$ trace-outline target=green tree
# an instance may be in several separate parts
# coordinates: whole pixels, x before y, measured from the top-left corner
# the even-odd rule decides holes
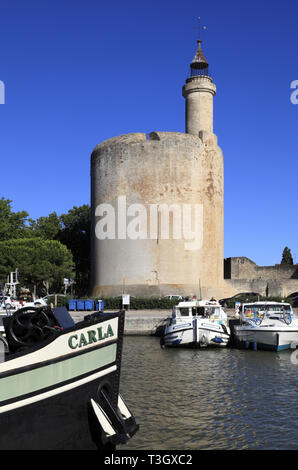
[[[293,260],[292,256],[291,251],[288,247],[285,247],[283,251],[282,256],[281,265],[293,265]]]
[[[35,220],[30,219],[30,223],[31,235],[35,237],[35,236],[40,237],[46,239],[51,239],[53,240],[58,238],[60,233],[62,229],[62,225],[60,217],[54,212],[47,216],[38,218],[35,222]]]
[[[3,198],[0,201],[0,241],[23,238],[30,239],[56,240],[65,246],[72,254],[75,270],[75,290],[77,295],[84,295],[88,292],[90,284],[90,226],[91,222],[90,209],[90,205],[75,206],[66,213],[59,216],[54,212],[45,217],[41,217],[36,220],[30,219],[26,211],[17,212],[13,212],[11,208],[11,200]],[[4,261],[0,261],[0,267],[4,267],[5,275],[16,268],[13,257],[11,262],[6,258],[7,266],[4,266]],[[30,265],[32,269],[33,264],[29,262],[28,269],[22,270],[28,274],[25,275],[28,280]],[[70,270],[66,270],[63,276],[70,277]],[[35,256],[32,251],[30,255]]]
[[[24,238],[29,234],[30,230],[28,226],[28,214],[26,211],[12,212],[11,205],[12,201],[3,197],[0,200],[0,241],[7,240],[13,238]]]
[[[60,219],[62,224],[62,228],[56,238],[67,247],[71,251],[74,261],[76,274],[75,283],[75,291],[77,295],[86,295],[90,287],[90,236],[91,214],[90,205],[85,205],[78,207],[74,206],[67,214],[61,214]]]
[[[46,240],[37,237],[26,239],[13,239],[0,242],[0,278],[4,283],[8,273],[18,267],[19,273],[19,278],[21,285],[35,291],[38,296],[44,294],[44,282],[48,282],[53,291],[57,291],[61,290],[63,283],[63,278],[69,275],[72,269],[73,263],[71,252],[62,244],[58,241],[54,240]]]

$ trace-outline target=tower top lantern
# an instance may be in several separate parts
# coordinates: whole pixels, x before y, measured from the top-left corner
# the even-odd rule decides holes
[[[206,59],[201,46],[202,41],[201,36],[200,17],[198,18],[199,22],[199,36],[197,41],[198,45],[198,48],[194,57],[190,65],[191,72],[191,76],[202,75],[210,76],[208,71],[209,65]],[[203,27],[204,30],[207,27]]]

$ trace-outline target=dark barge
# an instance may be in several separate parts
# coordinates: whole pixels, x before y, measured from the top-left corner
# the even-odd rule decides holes
[[[85,316],[84,320],[75,324],[65,307],[52,310],[48,307],[35,308],[29,307],[19,310],[12,315],[3,317],[5,334],[0,335],[1,356],[0,371],[0,426],[2,430],[0,437],[0,450],[97,450],[114,450],[117,444],[124,443],[139,429],[135,419],[119,394],[120,375],[125,311],[109,314],[98,312]]]

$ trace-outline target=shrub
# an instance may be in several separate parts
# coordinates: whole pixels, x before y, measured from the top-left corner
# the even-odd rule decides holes
[[[171,300],[167,298],[152,297],[148,298],[144,297],[130,297],[130,309],[135,310],[146,310],[150,309],[154,310],[161,309],[168,310],[172,310],[173,306],[178,304],[179,300]],[[120,310],[122,307],[122,296],[114,297],[103,297],[81,297],[76,300],[97,300],[99,299],[104,301],[104,310]],[[68,301],[72,298],[68,296],[62,297],[57,295],[57,306],[64,306],[68,307]],[[48,304],[55,303],[55,296],[50,296],[48,299]]]
[[[70,300],[71,296],[57,295],[56,300],[57,298],[57,307],[64,306],[67,308],[68,308],[68,300]],[[47,297],[47,304],[50,306],[52,303],[55,308],[55,295],[50,295],[48,296]]]
[[[151,298],[141,297],[130,297],[130,309],[134,310],[159,309],[166,309],[170,310],[180,301],[176,300],[171,300],[167,298],[149,297]],[[105,309],[120,309],[122,306],[122,297],[102,297],[105,303]]]

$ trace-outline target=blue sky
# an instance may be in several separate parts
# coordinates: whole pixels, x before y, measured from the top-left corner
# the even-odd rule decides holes
[[[181,92],[196,48],[198,15],[207,29],[203,34],[203,50],[209,62],[218,91],[214,101],[214,129],[224,154],[225,176],[225,256],[247,256],[261,265],[279,264],[283,247],[289,246],[297,263],[298,256],[297,178],[298,174],[297,147],[298,106],[290,102],[290,83],[298,78],[298,3],[294,0],[279,2],[252,0],[246,3],[232,0],[207,2],[165,0],[146,2],[128,1],[26,0],[2,0],[0,7],[0,79],[6,86],[5,105],[0,105],[0,143],[1,171],[0,196],[13,200],[13,210],[25,210],[34,218],[47,215],[51,212],[64,213],[74,206],[90,203],[90,155],[94,147],[103,140],[120,134],[134,132],[169,131],[184,132],[184,99]]]

